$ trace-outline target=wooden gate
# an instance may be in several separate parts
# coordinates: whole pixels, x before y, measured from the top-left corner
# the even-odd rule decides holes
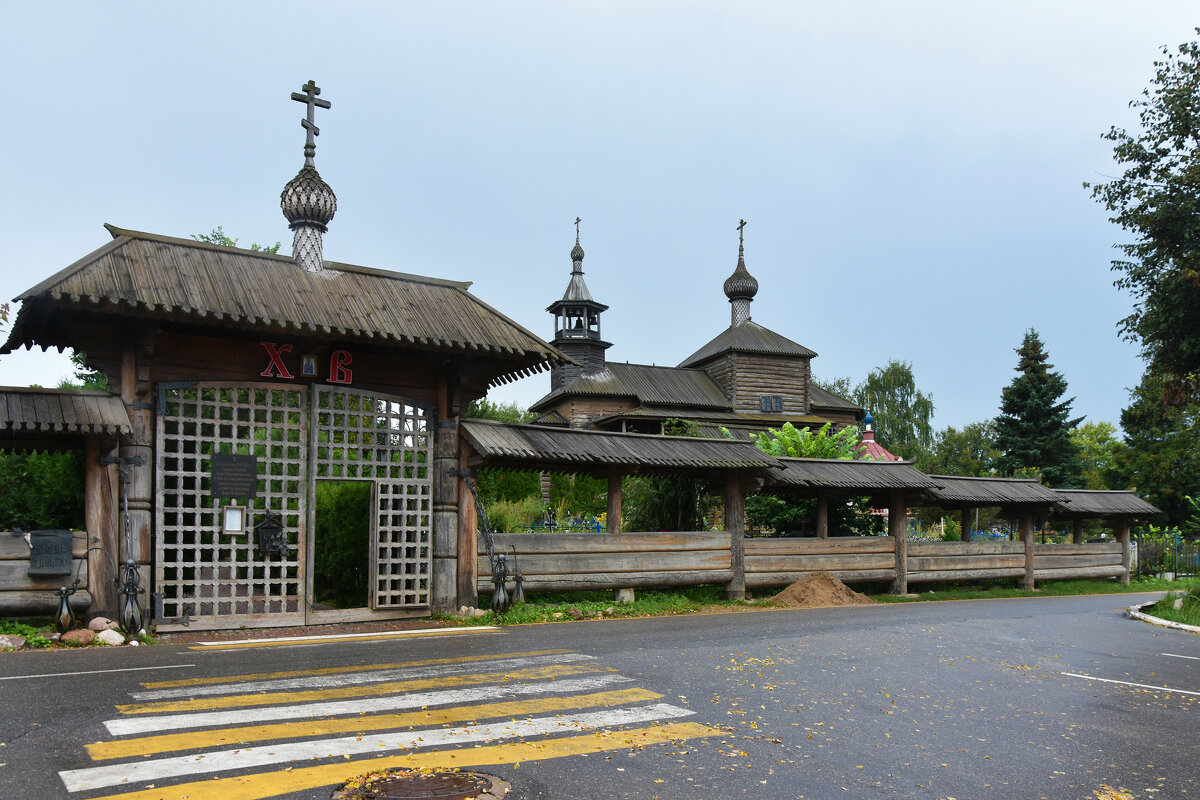
[[[171,619],[194,619],[206,627],[237,627],[241,625],[293,625],[304,623],[304,558],[309,488],[307,461],[309,411],[306,388],[256,384],[209,383],[159,386],[157,415],[155,591],[161,601],[156,610],[160,629],[172,629]],[[252,498],[213,498],[212,493],[212,456],[216,454],[255,456],[256,496]],[[260,554],[252,526],[261,522],[268,510],[280,515],[287,544],[286,554]],[[223,532],[222,506],[245,505],[246,532],[230,534]]]
[[[370,480],[373,485],[372,502],[370,607],[375,610],[424,609],[430,605],[430,590],[433,482],[431,410],[406,400],[348,388],[315,386],[313,402],[313,432],[311,457],[314,485],[316,480]]]

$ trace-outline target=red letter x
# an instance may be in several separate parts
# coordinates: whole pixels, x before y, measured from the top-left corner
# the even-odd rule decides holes
[[[294,377],[284,364],[281,357],[292,350],[292,344],[277,345],[272,342],[260,342],[267,353],[271,363],[259,374],[264,377],[272,377],[276,376],[287,379],[293,379]]]

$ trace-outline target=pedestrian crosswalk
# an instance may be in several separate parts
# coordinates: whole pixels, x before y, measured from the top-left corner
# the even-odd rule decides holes
[[[253,800],[339,783],[370,770],[398,767],[465,768],[518,763],[717,735],[718,730],[686,719],[695,712],[672,704],[584,654],[557,650],[540,651],[145,683],[129,697],[134,702],[117,706],[119,716],[103,723],[109,737],[86,746],[91,765],[58,773],[67,791],[81,800],[161,800]]]

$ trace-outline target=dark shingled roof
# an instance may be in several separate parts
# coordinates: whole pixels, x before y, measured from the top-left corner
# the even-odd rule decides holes
[[[815,357],[815,352],[750,320],[741,324],[728,328],[678,365],[682,367],[693,367],[725,352],[731,351],[767,355]]]
[[[721,389],[706,372],[699,370],[609,362],[604,371],[582,377],[540,399],[530,406],[531,411],[537,412],[568,396],[629,397],[644,405],[662,405],[731,410],[731,404]]]
[[[948,476],[944,475],[929,475],[939,487],[931,492],[933,504],[949,507],[962,506],[978,507],[993,506],[1047,505],[1060,509],[1064,504],[1060,495],[1054,490],[1043,486],[1035,479]]]
[[[865,414],[864,408],[849,400],[824,389],[814,383],[810,383],[809,388],[810,405],[815,409],[842,410],[854,412],[857,417],[861,419]]]
[[[476,419],[465,419],[460,422],[462,432],[487,465],[504,466],[526,469],[539,467],[584,472],[610,465],[641,468],[679,470],[765,469],[776,466],[775,460],[749,443],[720,440],[608,432],[505,423]]]
[[[118,396],[103,391],[81,390],[64,390],[17,387],[0,387],[0,430],[7,432],[22,431],[34,431],[48,433],[87,434],[105,434],[114,435],[131,433],[131,425],[125,407]]]
[[[1151,516],[1161,513],[1160,509],[1140,497],[1132,491],[1122,490],[1099,490],[1059,489],[1055,492],[1064,500],[1068,502],[1065,512],[1061,512],[1056,516],[1110,516],[1143,517]]]
[[[170,318],[245,331],[296,331],[401,347],[485,354],[502,362],[510,372],[540,370],[548,364],[570,361],[561,352],[466,291],[470,284],[330,262],[322,272],[310,273],[299,267],[291,257],[107,227],[115,239],[18,297],[23,302],[1,354],[23,346],[69,346],[74,343],[55,340],[52,310],[66,307],[116,315]]]
[[[784,466],[784,471],[770,474],[770,486],[786,489],[825,488],[870,491],[889,489],[933,490],[937,488],[937,482],[917,469],[909,462],[898,461],[882,462],[819,459],[779,458],[779,463]]]

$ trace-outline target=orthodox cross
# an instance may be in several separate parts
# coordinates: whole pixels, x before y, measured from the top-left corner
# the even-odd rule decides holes
[[[307,117],[301,123],[307,134],[306,144],[304,150],[306,166],[313,166],[313,159],[315,155],[315,136],[319,135],[319,129],[314,122],[314,107],[327,109],[331,108],[331,102],[317,98],[321,91],[312,79],[301,87],[303,93],[294,92],[290,95],[292,100],[307,103]]]
[[[579,243],[579,238],[580,236],[579,225],[582,219],[578,216],[575,221],[576,230],[577,236],[577,243]]]
[[[741,252],[743,247],[743,230],[747,223],[747,220],[741,219],[737,228],[739,232],[739,252]]]

